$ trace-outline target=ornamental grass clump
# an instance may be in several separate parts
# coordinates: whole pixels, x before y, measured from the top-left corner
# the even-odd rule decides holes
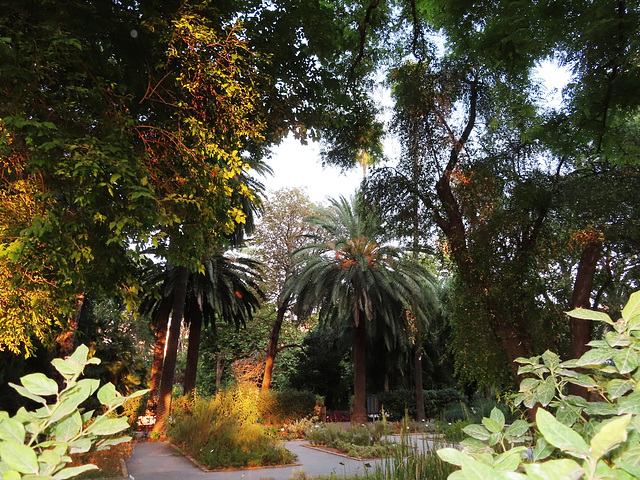
[[[325,446],[351,457],[367,459],[390,457],[401,447],[399,445],[382,437],[390,432],[387,427],[380,421],[370,425],[352,426],[349,430],[345,430],[339,427],[324,425],[317,425],[307,430],[306,437],[311,445],[321,446]]]

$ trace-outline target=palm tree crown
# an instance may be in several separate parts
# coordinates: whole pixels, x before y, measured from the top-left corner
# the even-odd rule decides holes
[[[296,252],[294,262],[297,272],[291,279],[286,291],[296,300],[295,310],[300,315],[306,315],[317,309],[321,324],[332,325],[345,331],[354,331],[354,381],[355,385],[354,421],[360,422],[367,418],[364,408],[364,357],[365,339],[382,335],[389,349],[406,337],[407,323],[406,311],[410,309],[415,317],[426,318],[428,305],[423,285],[430,279],[429,273],[419,264],[403,256],[400,250],[389,244],[384,244],[384,232],[378,219],[356,199],[349,201],[342,197],[337,200],[332,200],[329,208],[320,210],[306,221],[320,227],[323,233],[307,245]]]

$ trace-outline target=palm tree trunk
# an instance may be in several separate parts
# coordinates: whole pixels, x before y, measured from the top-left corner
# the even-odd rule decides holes
[[[354,334],[353,354],[354,370],[354,397],[353,412],[351,418],[351,424],[363,424],[367,422],[366,401],[366,365],[365,361],[366,351],[366,326],[364,320],[361,319],[356,326]]]
[[[199,347],[201,338],[202,324],[202,312],[195,301],[192,310],[191,308],[192,316],[190,320],[190,324],[185,375],[183,386],[185,396],[195,389],[196,383],[197,372],[199,351]]]
[[[156,423],[152,432],[163,433],[166,429],[166,418],[170,412],[172,391],[177,357],[178,343],[181,325],[184,312],[186,293],[189,275],[189,271],[183,267],[178,267],[172,312],[172,317],[166,354],[162,371],[161,382],[156,415]]]
[[[285,302],[278,309],[276,319],[272,328],[269,341],[267,348],[267,355],[261,389],[262,392],[266,392],[270,389],[273,370],[275,360],[278,350],[279,336],[286,311],[289,305]]]
[[[150,391],[147,403],[147,410],[155,412],[157,405],[161,375],[164,358],[164,354],[169,316],[171,309],[173,295],[162,299],[155,321],[155,336],[154,353],[150,379],[149,386]]]

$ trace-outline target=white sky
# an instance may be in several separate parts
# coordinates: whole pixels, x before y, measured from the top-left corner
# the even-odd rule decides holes
[[[274,175],[261,180],[265,185],[267,193],[286,187],[298,187],[305,188],[312,202],[319,204],[323,202],[328,198],[336,198],[340,195],[347,197],[352,196],[359,186],[362,179],[362,170],[357,168],[342,174],[341,169],[332,167],[322,167],[320,156],[320,145],[310,143],[305,146],[292,137],[288,137],[282,144],[274,148],[272,158],[266,162],[273,169]]]

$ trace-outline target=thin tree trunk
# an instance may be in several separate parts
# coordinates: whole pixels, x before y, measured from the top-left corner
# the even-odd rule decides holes
[[[217,353],[216,356],[216,392],[220,390],[221,387],[222,377],[224,369],[224,358],[221,353]]]
[[[279,336],[286,311],[288,307],[288,303],[286,302],[278,307],[276,319],[272,327],[270,335],[269,343],[267,347],[267,356],[265,364],[265,369],[262,382],[261,391],[266,393],[270,388],[275,360],[278,350]]]
[[[591,308],[590,297],[593,287],[594,278],[596,269],[603,247],[601,241],[591,241],[584,246],[577,273],[573,291],[572,302],[571,301],[572,308]],[[588,321],[572,318],[569,319],[570,335],[570,358],[577,359],[581,357],[588,349],[587,344],[591,341],[592,323]],[[576,395],[589,399],[589,392],[587,388],[571,384],[569,386],[569,394]]]
[[[189,273],[187,269],[183,267],[178,267],[172,312],[172,316],[166,353],[163,366],[161,380],[156,416],[156,423],[152,432],[163,433],[166,429],[166,418],[170,411],[171,406],[173,383],[177,358],[178,343],[180,331],[184,310]]]
[[[190,320],[190,324],[185,375],[183,386],[185,396],[195,389],[196,383],[198,362],[202,325],[202,312],[195,301],[192,310],[191,308],[192,316]]]
[[[420,422],[425,421],[425,411],[424,404],[423,385],[422,352],[422,346],[420,340],[419,331],[417,332],[414,347],[414,383],[416,407],[416,421]]]
[[[365,361],[366,355],[366,326],[364,320],[360,320],[355,329],[354,336],[353,352],[354,372],[354,401],[351,419],[351,424],[363,424],[367,422],[366,399],[366,365]]]
[[[169,316],[171,311],[173,295],[167,297],[163,297],[155,319],[155,336],[154,353],[150,379],[149,386],[150,391],[147,403],[147,410],[154,412],[156,411],[163,363]]]

